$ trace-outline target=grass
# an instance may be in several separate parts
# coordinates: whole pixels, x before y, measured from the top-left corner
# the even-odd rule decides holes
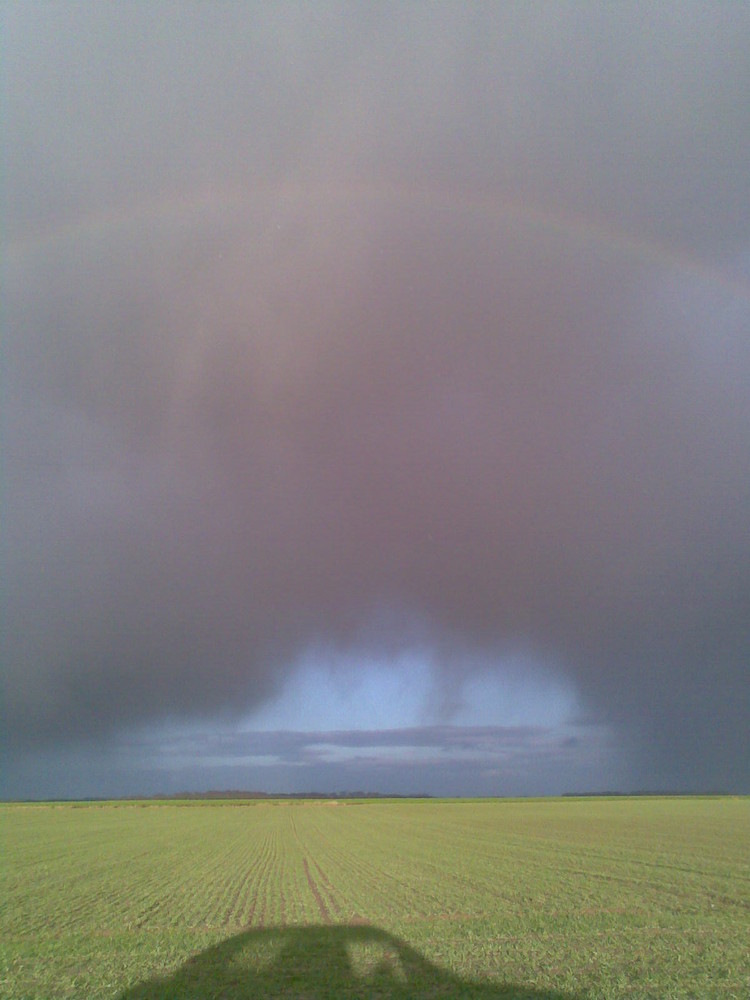
[[[453,997],[585,1000],[620,998],[747,998],[750,994],[750,798],[623,799],[519,801],[273,802],[38,804],[0,806],[4,862],[0,886],[0,994],[8,1000],[75,997],[133,1000],[263,997]]]

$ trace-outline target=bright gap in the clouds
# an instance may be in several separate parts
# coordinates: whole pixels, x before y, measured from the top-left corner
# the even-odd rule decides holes
[[[356,657],[319,648],[305,654],[281,695],[239,724],[228,721],[175,719],[131,729],[105,745],[73,746],[57,753],[30,755],[4,793],[12,797],[62,797],[178,794],[188,791],[239,789],[277,793],[334,792],[359,789],[369,793],[476,796],[497,795],[544,795],[627,787],[628,777],[621,749],[606,726],[582,718],[576,696],[540,659],[523,650],[494,660],[464,661],[459,685],[432,652],[417,647],[388,658]]]
[[[447,723],[457,726],[561,726],[571,719],[578,708],[575,693],[528,653],[514,653],[497,662],[473,662],[457,683],[453,674],[448,685],[431,653],[415,649],[386,659],[315,650],[301,658],[297,671],[278,697],[248,718],[242,728],[257,731],[290,730],[312,732],[360,730],[382,730]]]

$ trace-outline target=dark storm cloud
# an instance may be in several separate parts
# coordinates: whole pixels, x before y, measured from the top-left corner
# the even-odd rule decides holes
[[[642,752],[642,782],[749,788],[750,540],[750,120],[750,11],[733,6],[470,6],[18,6],[6,7],[6,140],[4,482],[6,736],[12,747],[87,735],[150,719],[248,710],[278,690],[310,642],[375,653],[421,642],[437,653],[447,688],[460,681],[472,658],[527,642],[569,678],[596,719],[619,727]]]

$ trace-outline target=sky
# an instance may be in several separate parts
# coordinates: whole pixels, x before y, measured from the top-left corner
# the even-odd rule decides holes
[[[743,4],[149,3],[3,3],[2,444],[2,796],[23,798],[145,794],[224,788],[287,792],[356,790],[441,795],[540,795],[597,790],[750,791],[750,100],[750,8]]]

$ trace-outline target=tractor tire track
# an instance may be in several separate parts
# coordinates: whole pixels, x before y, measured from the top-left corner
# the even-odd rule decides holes
[[[307,857],[303,857],[303,866],[309,888],[318,906],[324,924],[329,924],[333,923],[330,913],[314,879],[311,873]]]

